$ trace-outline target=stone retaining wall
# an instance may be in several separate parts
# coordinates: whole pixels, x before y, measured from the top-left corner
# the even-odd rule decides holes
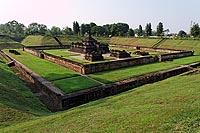
[[[155,48],[141,46],[137,46],[125,45],[121,45],[114,44],[110,45],[110,46],[122,48],[131,49],[139,50],[148,51],[158,52],[169,53],[175,53],[183,51],[181,50],[169,49]]]
[[[195,53],[192,51],[185,51],[173,52],[166,54],[157,55],[153,56],[149,56],[133,58],[125,59],[118,60],[105,62],[90,64],[83,64],[73,61],[63,58],[53,55],[30,48],[25,47],[24,50],[25,51],[42,58],[68,68],[82,74],[90,74],[105,71],[117,69],[127,67],[141,65],[145,64],[154,63],[161,61],[171,60],[172,59],[190,56],[191,56]]]
[[[22,64],[11,57],[5,53],[1,51],[0,53],[9,61],[13,61],[15,64],[15,66],[14,66],[24,77],[30,81],[33,86],[34,90],[31,91],[39,93],[43,96],[39,99],[48,107],[51,111],[57,111],[62,110],[62,98],[60,97],[64,96],[64,94],[61,90],[56,87],[50,82],[44,79],[40,76]]]
[[[48,108],[52,110],[52,111],[56,111],[68,109],[82,104],[85,103],[102,98],[120,93],[146,84],[155,82],[174,76],[188,71],[192,69],[193,68],[200,66],[200,62],[171,69],[163,71],[157,72],[136,77],[114,83],[104,85],[97,87],[91,88],[86,90],[82,90],[80,91],[67,94],[65,94],[49,82],[42,78],[31,70],[27,68],[22,64],[15,60],[11,57],[3,52],[0,52],[2,55],[10,61],[14,61],[15,63],[15,67],[27,78],[32,81],[32,83],[44,96],[42,100]]]
[[[39,50],[45,50],[58,49],[69,49],[70,47],[70,45],[49,45],[45,46],[26,46],[26,48],[34,49]]]
[[[159,72],[148,74],[141,76],[133,78],[118,82],[110,84],[104,85],[97,87],[92,88],[87,90],[81,90],[81,91],[68,94],[62,97],[63,104],[63,108],[66,109],[76,106],[86,103],[90,101],[96,100],[102,98],[120,93],[146,84],[152,83],[163,80],[170,77],[189,71],[192,68],[200,66],[200,62],[193,64],[167,70]]]

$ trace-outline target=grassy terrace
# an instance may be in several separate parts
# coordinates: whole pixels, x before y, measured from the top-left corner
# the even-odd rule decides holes
[[[6,36],[0,36],[0,49],[11,48],[22,48],[22,45],[19,43]]]
[[[104,83],[109,83],[118,81],[134,77],[145,74],[154,72],[158,72],[159,71],[168,69],[179,66],[186,64],[194,63],[195,62],[199,62],[200,60],[200,55],[197,55],[193,56],[184,58],[176,59],[172,61],[163,62],[159,63],[150,64],[139,66],[137,66],[125,68],[114,70],[97,73],[89,75],[92,78]]]
[[[3,50],[11,56],[22,63],[35,72],[40,75],[44,78],[50,81],[53,81],[54,84],[66,93],[79,90],[88,88],[99,85],[100,84],[96,82],[89,79],[85,77],[82,77],[78,74],[73,71],[51,62],[41,59],[28,53],[21,51],[23,50],[17,50],[22,54],[20,55],[15,55],[8,52],[8,50]],[[79,81],[80,82],[75,82],[75,81]],[[72,78],[75,77],[77,78]]]
[[[112,50],[125,50],[132,53],[133,52],[135,52],[139,50],[125,48],[116,47],[110,46],[109,48]],[[145,51],[143,52],[148,52],[149,54],[150,55],[154,55],[165,54],[167,53],[161,52],[149,51]],[[132,56],[134,56],[133,53]],[[140,51],[142,51],[141,49]]]
[[[151,47],[161,39],[155,38],[135,38],[129,37],[131,38],[123,37],[112,37],[110,41],[110,44],[114,44],[125,45],[142,46]]]
[[[31,119],[35,119],[36,117],[45,115],[49,113],[49,112],[46,108],[35,96],[30,90],[10,69],[5,63],[5,60],[0,56],[0,106],[0,128],[6,127],[7,126],[16,124],[27,121]]]
[[[160,48],[169,48],[173,49],[188,50],[193,50],[198,53],[200,53],[200,40],[177,40],[169,39],[167,40],[162,43],[161,44],[159,47]]]
[[[30,35],[32,36],[27,36],[22,42],[23,45],[28,46],[37,46],[52,45],[56,45],[57,43],[53,37],[44,36],[38,35]],[[64,36],[61,36],[57,38],[64,44],[71,44],[73,42],[77,42],[82,40],[78,37],[73,35],[68,35]]]
[[[56,56],[60,56],[60,57],[74,61],[80,63],[85,64],[89,64],[102,62],[106,62],[112,60],[114,59],[111,57],[105,57],[103,61],[91,62],[90,62],[86,60],[84,60],[73,58],[73,56],[77,56],[81,55],[77,53],[72,53],[65,51],[68,49],[60,49],[56,50],[42,50],[45,52]]]
[[[5,128],[0,129],[0,132],[8,132],[6,133],[15,132],[66,132],[196,132],[200,129],[199,125],[200,115],[199,111],[200,109],[200,85],[199,81],[200,77],[200,73],[196,75],[178,76],[171,78],[152,84],[145,85],[121,94],[114,96],[95,101],[72,109],[49,116],[26,122],[16,125]]]
[[[56,56],[60,56],[60,57],[68,59],[74,61],[85,64],[88,63],[90,62],[86,60],[81,60],[71,57],[73,56],[77,56],[81,55],[77,53],[78,54],[67,52],[66,50],[68,49],[61,49],[57,50],[43,50],[44,52],[55,55]]]

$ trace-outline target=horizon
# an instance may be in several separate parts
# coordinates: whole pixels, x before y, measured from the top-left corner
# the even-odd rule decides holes
[[[199,23],[200,19],[198,16],[200,1],[196,0],[188,0],[183,2],[180,0],[169,0],[164,2],[159,0],[151,0],[153,1],[143,0],[140,1],[136,0],[128,0],[120,1],[108,0],[110,1],[102,0],[89,0],[85,1],[81,0],[59,0],[59,2],[54,0],[50,1],[44,0],[8,0],[2,0],[0,7],[0,24],[8,23],[6,22],[10,21],[15,20],[27,26],[31,23],[35,22],[47,25],[48,28],[55,26],[62,28],[67,26],[72,28],[73,21],[76,21],[80,24],[93,22],[99,25],[118,23],[120,22],[129,24],[130,28],[135,29],[141,24],[144,30],[147,23],[152,23],[152,30],[156,30],[156,27],[160,21],[164,24],[164,29],[169,29],[171,33],[178,33],[181,29],[189,33],[190,27],[193,22]]]

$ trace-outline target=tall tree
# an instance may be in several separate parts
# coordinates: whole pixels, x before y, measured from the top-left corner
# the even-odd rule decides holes
[[[103,26],[94,26],[93,28],[92,26],[91,33],[92,34],[98,36],[103,36],[106,30]]]
[[[159,23],[157,26],[157,36],[162,36],[163,35],[164,27],[163,29],[163,24],[164,23],[160,22]]]
[[[200,36],[200,28],[198,24],[199,23],[195,23],[191,28],[190,30],[190,34],[194,37],[196,37]]]
[[[151,23],[147,23],[147,26],[146,24],[145,30],[146,36],[151,36],[152,34]]]
[[[72,35],[73,33],[72,29],[67,26],[68,27],[64,27],[62,30],[62,33],[66,35]]]
[[[7,22],[9,23],[3,24],[2,24],[0,29],[0,33],[6,35],[13,36],[17,37],[15,36],[24,36],[25,31],[26,27],[22,24],[14,20],[12,21]]]
[[[47,26],[43,24],[39,24],[35,22],[30,24],[29,24],[27,29],[26,30],[26,35],[44,35],[47,31]]]
[[[74,21],[73,24],[73,31],[76,36],[80,31],[80,27],[78,22],[76,21]]]
[[[134,30],[130,28],[128,31],[128,35],[131,36],[135,36]]]
[[[181,30],[180,30],[178,34],[179,37],[186,37],[187,35],[187,33],[185,31]]]
[[[51,36],[58,36],[62,34],[61,29],[59,27],[53,26],[52,27],[50,31]]]
[[[137,32],[138,32],[137,35],[139,36],[143,36],[143,32],[142,27],[143,26],[139,25],[139,28]]]

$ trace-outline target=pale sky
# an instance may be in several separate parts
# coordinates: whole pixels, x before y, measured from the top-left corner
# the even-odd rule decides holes
[[[200,23],[200,0],[0,0],[0,24],[3,24],[9,21],[15,20],[28,26],[31,22],[36,22],[47,25],[49,29],[52,26],[57,26],[61,28],[67,26],[72,27],[72,21],[78,21],[80,25],[82,23],[87,23],[94,22],[98,25],[101,25],[122,22],[128,23],[130,27],[134,29],[138,27],[140,23],[144,28],[147,23],[151,22],[154,31],[159,22],[163,22],[164,26],[164,29],[169,29],[171,33],[177,32],[180,30],[185,30],[187,33],[190,29],[191,21],[198,23]]]

